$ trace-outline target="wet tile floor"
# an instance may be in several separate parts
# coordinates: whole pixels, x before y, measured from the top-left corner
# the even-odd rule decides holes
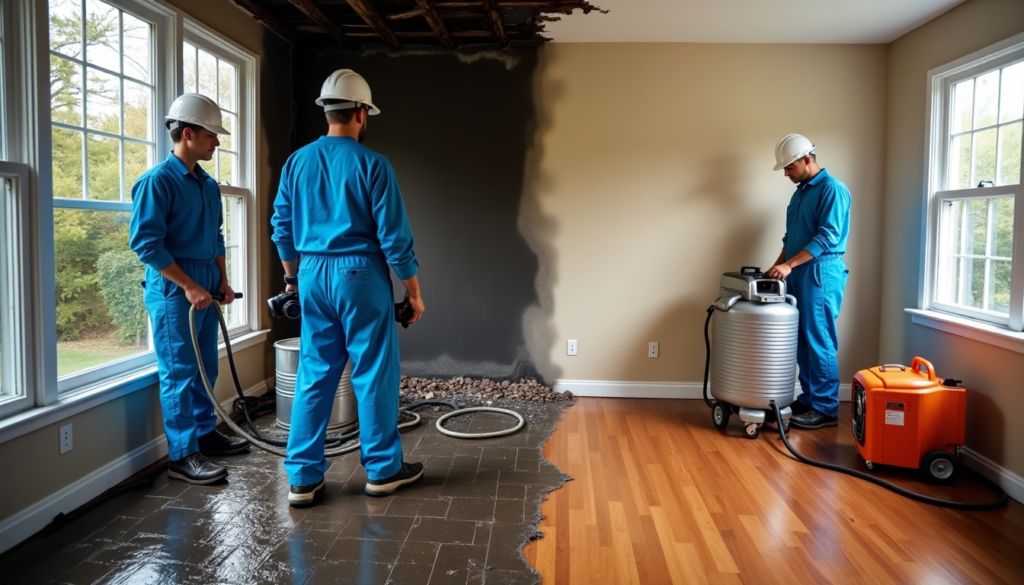
[[[48,536],[38,535],[0,557],[0,582],[6,584],[256,584],[461,585],[538,583],[539,577],[522,557],[522,544],[537,536],[540,502],[563,482],[564,475],[542,457],[541,446],[552,433],[564,406],[506,402],[500,405],[520,410],[528,418],[525,429],[509,437],[471,441],[447,438],[433,427],[440,413],[421,408],[424,423],[402,435],[407,460],[425,462],[424,479],[385,498],[368,498],[362,492],[366,477],[355,453],[332,459],[322,500],[313,508],[293,509],[287,505],[288,482],[279,458],[255,449],[244,455],[214,459],[229,468],[229,481],[215,486],[192,486],[161,474],[153,486],[114,497]],[[508,427],[510,418],[491,414],[459,416],[446,426],[455,430],[484,431]]]

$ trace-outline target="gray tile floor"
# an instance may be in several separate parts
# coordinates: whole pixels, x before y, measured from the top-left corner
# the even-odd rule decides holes
[[[503,402],[503,406],[522,411],[528,425],[514,436],[476,441],[452,439],[437,433],[433,422],[441,414],[421,408],[424,424],[402,435],[407,459],[425,463],[424,479],[384,499],[363,496],[365,473],[354,453],[333,460],[322,501],[313,508],[297,510],[286,505],[288,483],[279,458],[257,450],[242,456],[216,458],[230,469],[229,482],[213,486],[193,486],[161,475],[153,486],[113,498],[48,536],[38,535],[0,558],[0,580],[5,584],[179,583],[248,585],[253,584],[466,585],[537,583],[539,578],[522,557],[521,545],[537,535],[540,502],[565,480],[561,472],[543,458],[540,447],[554,429],[563,406]],[[469,415],[452,420],[451,429],[481,431],[507,427],[511,419],[497,415]]]

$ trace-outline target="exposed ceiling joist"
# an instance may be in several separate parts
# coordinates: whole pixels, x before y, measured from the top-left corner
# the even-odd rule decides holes
[[[336,40],[341,44],[347,48],[356,48],[357,44],[347,37],[343,29],[333,21],[315,4],[310,0],[290,0],[288,1],[315,23],[322,28]]]
[[[374,31],[384,42],[387,46],[394,50],[400,49],[402,45],[394,33],[389,23],[382,18],[377,10],[369,0],[345,0],[353,9]]]
[[[423,12],[427,21],[434,33],[440,40],[443,47],[447,49],[454,49],[455,45],[443,21],[439,16],[436,10],[429,4],[427,0],[416,0],[416,3]]]

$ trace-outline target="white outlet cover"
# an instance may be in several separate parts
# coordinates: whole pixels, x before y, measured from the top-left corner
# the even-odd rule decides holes
[[[568,340],[567,345],[567,355],[572,356],[578,355],[578,344],[577,340]]]
[[[659,342],[649,342],[649,358],[659,358]]]
[[[72,425],[70,424],[59,427],[60,454],[63,454],[73,449],[73,444]]]

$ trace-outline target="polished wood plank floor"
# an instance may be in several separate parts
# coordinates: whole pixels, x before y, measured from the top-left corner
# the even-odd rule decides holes
[[[791,457],[770,425],[757,440],[744,439],[735,416],[726,434],[715,429],[702,401],[580,398],[567,412],[543,450],[546,457],[574,478],[543,503],[542,539],[525,546],[526,559],[542,574],[544,584],[607,583],[611,584],[732,583],[792,585],[806,583],[1024,583],[1024,506],[1012,500],[1007,508],[988,512],[958,512],[913,502],[858,479],[801,464]],[[864,470],[846,423],[837,428],[814,431],[790,431],[791,443],[806,456]],[[966,474],[955,487],[943,488],[918,482],[911,472],[890,469],[875,472],[884,478],[925,494],[967,501],[985,501],[993,496],[975,479]],[[844,403],[839,420],[849,421],[849,405]]]

